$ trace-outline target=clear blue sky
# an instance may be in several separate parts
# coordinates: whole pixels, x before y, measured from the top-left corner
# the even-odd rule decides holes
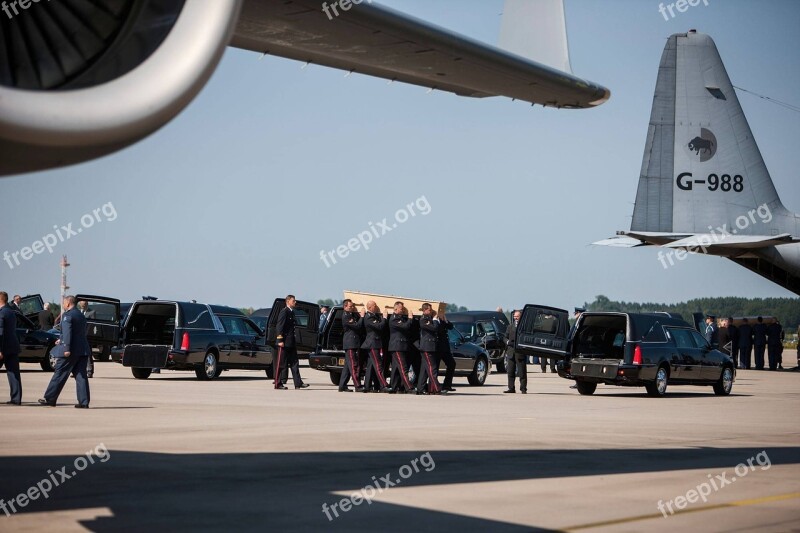
[[[129,301],[145,295],[260,307],[291,291],[303,299],[340,298],[344,288],[450,301],[473,308],[516,307],[528,302],[570,307],[604,294],[613,299],[673,302],[701,296],[787,296],[791,294],[722,258],[696,256],[664,271],[653,249],[622,250],[593,247],[588,244],[629,228],[659,61],[667,36],[693,28],[713,36],[734,84],[800,105],[800,1],[710,0],[667,22],[658,12],[658,2],[647,0],[565,0],[573,72],[611,88],[612,99],[598,109],[583,111],[542,109],[503,99],[473,100],[341,72],[230,49],[207,87],[185,112],[155,135],[117,154],[84,165],[0,180],[0,196],[4,204],[0,252],[17,250],[110,201],[119,215],[115,222],[104,221],[12,270],[0,262],[0,287],[11,292],[58,295],[60,254],[69,254],[71,291],[110,295]],[[738,95],[782,200],[792,210],[799,211],[800,115],[745,94]],[[502,0],[388,0],[383,3],[487,42],[497,42]],[[431,208],[374,242],[370,251],[359,251],[327,269],[318,254],[333,249],[424,194]]]

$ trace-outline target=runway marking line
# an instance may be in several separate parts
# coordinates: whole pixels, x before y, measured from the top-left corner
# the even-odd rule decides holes
[[[751,506],[763,503],[800,498],[800,492],[795,492],[757,498],[741,500],[719,504],[710,505],[682,510],[677,510],[672,516],[682,514],[726,508]],[[563,531],[573,531],[601,527],[657,518],[664,518],[663,513],[655,513],[653,514],[641,515],[630,517],[597,522],[572,526],[563,528]]]

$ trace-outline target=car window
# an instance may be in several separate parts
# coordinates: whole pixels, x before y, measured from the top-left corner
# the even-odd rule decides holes
[[[449,330],[448,331],[449,342],[452,344],[456,344],[464,342],[460,333],[457,329],[454,328]]]
[[[201,304],[183,304],[182,309],[184,313],[183,322],[184,327],[192,329],[216,329],[207,307]]]
[[[105,322],[113,324],[117,324],[119,320],[117,310],[115,305],[110,303],[98,302],[90,300],[82,300],[78,302],[78,309],[81,310],[82,306],[81,302],[86,302],[85,317],[90,320]]]
[[[473,335],[473,323],[459,322],[458,323],[454,323],[454,327],[463,335],[468,338],[471,338]]]
[[[43,310],[43,306],[41,305],[39,297],[26,297],[21,299],[19,308],[22,313],[26,315],[37,313]]]
[[[295,307],[294,311],[295,317],[295,325],[298,327],[302,327],[307,328],[309,324],[309,315],[307,311],[299,308]]]
[[[496,334],[497,332],[496,328],[492,322],[481,322],[480,324],[483,328],[485,334]]]
[[[228,316],[219,316],[220,321],[221,321],[226,332],[230,334],[238,335],[242,335],[246,334],[246,328],[242,319],[238,317]]]
[[[559,324],[559,320],[557,316],[552,314],[541,311],[537,311],[534,321],[533,332],[549,334],[555,335],[558,330]]]
[[[246,332],[245,334],[250,335],[262,335],[262,332],[259,330],[257,325],[250,320],[245,319],[243,321]]]
[[[676,344],[678,348],[695,348],[696,346],[692,338],[692,331],[682,328],[668,328],[668,332],[675,340]]]
[[[697,348],[705,348],[709,347],[707,340],[700,334],[696,331],[692,330],[691,333],[694,340]]]

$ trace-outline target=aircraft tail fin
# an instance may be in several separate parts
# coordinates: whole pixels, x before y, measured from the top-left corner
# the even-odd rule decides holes
[[[786,213],[758,148],[715,44],[709,36],[692,31],[670,36],[661,58],[631,227],[631,232],[704,233],[725,223],[732,229],[735,224],[741,235],[775,235],[781,231],[765,222],[740,228],[741,217],[756,209],[767,210],[777,215]]]
[[[571,73],[563,0],[505,0],[499,44],[500,47],[521,56],[561,71]]]

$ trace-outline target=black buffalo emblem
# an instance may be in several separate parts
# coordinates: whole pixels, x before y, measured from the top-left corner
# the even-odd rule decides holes
[[[698,156],[702,150],[704,154],[713,152],[714,142],[710,140],[699,137],[694,137],[688,144],[689,149],[694,151]]]

